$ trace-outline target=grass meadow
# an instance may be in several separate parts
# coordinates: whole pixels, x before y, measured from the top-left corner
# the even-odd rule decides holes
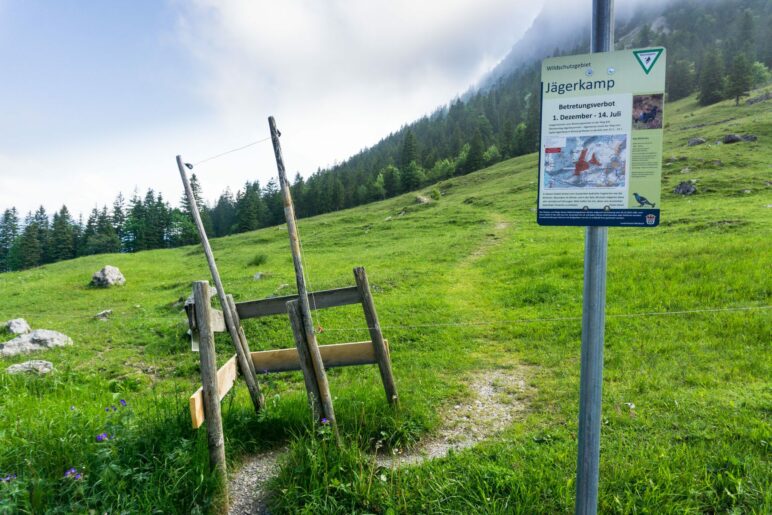
[[[299,221],[309,286],[313,290],[353,285],[352,267],[366,266],[385,336],[389,341],[402,408],[395,413],[388,407],[375,366],[330,370],[329,379],[345,448],[337,450],[326,431],[312,428],[300,373],[283,373],[260,378],[269,409],[255,417],[242,382],[222,401],[227,453],[232,470],[250,453],[286,444],[291,446],[271,487],[275,513],[561,513],[573,511],[577,432],[584,229],[536,226],[536,155],[528,155],[428,187],[422,194],[440,191],[439,200],[418,205],[414,193],[349,210]],[[729,101],[701,108],[692,97],[667,105],[661,227],[653,229],[611,228],[609,234],[607,311],[600,477],[600,510],[605,513],[770,513],[771,507],[772,318],[770,314],[772,102],[736,107]],[[0,375],[0,480],[0,513],[124,512],[129,513],[218,513],[225,507],[208,469],[205,430],[191,430],[186,400],[199,384],[197,354],[191,353],[179,300],[189,295],[191,282],[209,278],[205,260],[198,246],[125,255],[98,255],[0,276],[0,320],[24,316],[32,326],[68,333],[75,345],[34,356],[54,362],[55,372],[44,377]],[[516,370],[528,378],[527,411],[501,434],[473,448],[416,466],[388,470],[377,466],[370,453],[377,445],[393,450],[409,448],[431,435],[458,400],[467,396],[469,379],[490,370]],[[226,288],[238,301],[292,293],[294,275],[284,226],[212,240]],[[369,340],[361,308],[353,306],[314,312],[320,344]],[[286,316],[244,321],[251,350],[292,347],[293,340]],[[128,279],[124,287],[102,290],[88,287],[91,274],[106,264],[117,265]],[[759,141],[717,146],[714,142],[729,132],[757,134]],[[694,180],[699,192],[686,198],[671,193],[684,180]],[[231,355],[227,336],[218,336],[218,358],[221,363]],[[109,322],[92,319],[105,308],[114,310]],[[685,141],[696,135],[710,143],[688,148]],[[0,359],[2,369],[31,357]]]

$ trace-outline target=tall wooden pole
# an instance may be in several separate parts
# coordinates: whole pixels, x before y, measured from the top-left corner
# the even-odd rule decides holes
[[[221,487],[225,485],[226,471],[226,465],[224,445],[224,439],[217,379],[216,358],[214,344],[214,334],[212,330],[209,285],[207,281],[199,281],[194,284],[194,292],[196,322],[200,337],[200,355],[203,401],[207,427],[207,435],[210,464],[210,469],[218,475],[218,481]]]
[[[585,243],[582,336],[580,384],[580,403],[579,418],[576,496],[575,514],[580,515],[593,515],[597,514],[599,474],[603,357],[605,319],[608,227],[586,227]],[[613,51],[614,31],[614,17],[613,0],[593,0],[591,40],[591,53]]]
[[[260,411],[264,405],[264,399],[261,393],[252,368],[250,365],[251,357],[248,352],[244,350],[247,342],[242,343],[237,325],[235,321],[227,298],[225,293],[210,244],[201,219],[197,203],[185,171],[185,166],[179,154],[176,159],[190,208],[203,248],[221,305],[226,325],[236,352],[238,362],[246,383],[256,412]]]
[[[275,119],[271,116],[268,120],[275,156],[283,199],[285,219],[286,219],[298,290],[298,297],[305,336],[309,352],[314,369],[325,417],[333,427],[337,428],[332,401],[326,374],[314,331],[302,262],[300,244],[295,217],[294,207],[291,196],[290,185],[287,179],[279,138],[279,132],[276,127]]]

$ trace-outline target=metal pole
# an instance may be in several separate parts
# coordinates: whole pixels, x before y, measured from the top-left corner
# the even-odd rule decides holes
[[[234,318],[230,309],[230,305],[226,296],[224,290],[211,247],[201,219],[197,203],[185,171],[185,166],[180,155],[176,155],[176,160],[194,221],[197,229],[220,302],[228,331],[237,354],[237,359],[248,389],[256,412],[260,411],[264,405],[264,398],[260,391],[259,386],[249,364],[251,357],[244,350]]]
[[[309,352],[315,373],[324,414],[333,428],[337,437],[337,428],[333,406],[326,374],[314,331],[302,262],[300,244],[295,217],[294,206],[292,201],[289,182],[287,178],[279,138],[280,134],[276,127],[275,119],[271,115],[268,120],[277,166],[283,198],[285,216],[287,224],[295,272],[302,321]]]
[[[605,319],[608,227],[586,227],[582,331],[581,366],[576,499],[575,514],[580,515],[593,515],[597,514],[599,470],[603,358]],[[593,0],[591,43],[591,53],[613,51],[614,30],[613,25],[614,19],[613,0]]]

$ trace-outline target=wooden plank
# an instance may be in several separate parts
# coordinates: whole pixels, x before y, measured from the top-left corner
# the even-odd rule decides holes
[[[299,298],[296,294],[287,296],[248,301],[236,304],[237,311],[241,319],[254,318],[287,313],[286,303]],[[357,286],[348,287],[307,293],[311,310],[343,306],[360,303],[361,299]]]
[[[227,330],[226,326],[223,312],[221,310],[213,309],[211,311],[211,328],[213,332],[224,332]]]
[[[226,467],[224,445],[224,438],[219,398],[214,340],[214,334],[211,330],[210,323],[209,284],[205,281],[200,281],[195,283],[194,297],[196,302],[196,323],[199,330],[200,342],[200,357],[202,384],[203,411],[206,416],[210,469],[218,474],[223,482],[226,477]]]
[[[338,367],[377,364],[376,356],[371,341],[325,345],[319,347],[322,358],[326,369]],[[262,374],[293,371],[301,371],[299,355],[296,348],[252,352],[251,356],[257,373]],[[217,379],[220,402],[224,398],[235,382],[237,371],[237,359],[235,355],[217,371]],[[190,397],[189,402],[193,429],[200,427],[205,422],[205,417],[201,387]],[[388,349],[388,340],[383,341]]]
[[[245,360],[249,367],[251,376],[255,376],[254,366],[250,357],[251,353],[248,344],[244,331],[241,325],[239,316],[235,307],[235,302],[232,295],[228,294],[227,297],[228,306],[238,330],[240,341],[244,355],[247,359]]]
[[[384,342],[375,305],[372,296],[366,272],[363,267],[356,267],[353,271],[359,292],[362,299],[362,305],[373,345],[373,348],[377,359],[381,376],[388,402],[393,406],[398,406],[399,403],[397,390],[391,366],[391,362],[388,348]]]
[[[376,356],[371,341],[324,345],[319,346],[320,352],[325,369],[347,366],[377,364]],[[293,348],[252,352],[252,359],[257,373],[261,374],[301,370],[300,361],[297,350]]]
[[[235,383],[238,373],[238,367],[237,356],[235,355],[230,359],[217,372],[218,397],[221,402],[226,394],[231,390]],[[205,420],[205,416],[203,404],[203,389],[200,388],[191,396],[189,401],[193,428],[196,429],[202,425]]]

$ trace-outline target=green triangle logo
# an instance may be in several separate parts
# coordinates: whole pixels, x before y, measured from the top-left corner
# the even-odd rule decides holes
[[[638,62],[646,74],[647,76],[665,49],[661,48],[657,48],[655,49],[650,49],[634,50],[633,52]]]

